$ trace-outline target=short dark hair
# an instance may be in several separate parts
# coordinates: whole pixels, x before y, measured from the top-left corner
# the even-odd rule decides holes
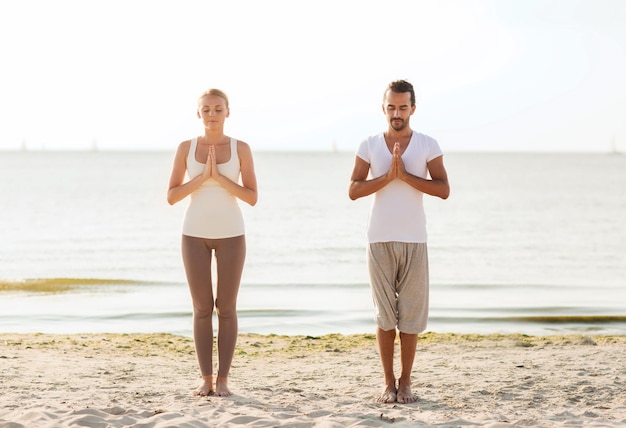
[[[384,95],[385,97],[388,91],[392,91],[396,93],[403,93],[410,92],[411,106],[416,106],[416,99],[414,90],[413,85],[409,82],[405,80],[397,80],[390,83],[385,91]]]

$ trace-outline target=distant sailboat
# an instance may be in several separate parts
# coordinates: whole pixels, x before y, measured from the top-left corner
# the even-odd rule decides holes
[[[611,141],[610,152],[612,154],[621,154],[617,146],[617,144],[615,136],[614,135]]]

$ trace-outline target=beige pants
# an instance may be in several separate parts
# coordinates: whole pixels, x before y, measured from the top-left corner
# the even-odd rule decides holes
[[[369,244],[367,258],[373,299],[376,311],[376,321],[379,328],[385,331],[393,330],[397,327],[400,332],[411,334],[417,334],[422,332],[426,329],[429,309],[429,280],[427,243],[384,242]]]

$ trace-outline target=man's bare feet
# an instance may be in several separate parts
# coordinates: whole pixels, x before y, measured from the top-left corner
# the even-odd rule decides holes
[[[203,376],[203,384],[194,391],[194,395],[197,396],[206,396],[211,395],[214,393],[213,382],[213,377],[209,375],[210,376]]]
[[[226,377],[222,377],[218,376],[216,382],[216,386],[215,395],[221,397],[227,397],[232,395],[231,391],[228,389],[228,385],[227,384],[228,378]]]
[[[417,401],[417,396],[411,392],[411,386],[410,382],[403,382],[401,378],[398,386],[397,395],[397,403],[408,404],[413,403]]]

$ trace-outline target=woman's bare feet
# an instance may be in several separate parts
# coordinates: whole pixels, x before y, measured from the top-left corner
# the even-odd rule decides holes
[[[228,379],[229,378],[225,377],[218,376],[216,382],[216,387],[215,394],[216,396],[225,397],[231,396],[232,394],[228,387],[227,382],[228,384]]]
[[[412,393],[410,381],[404,382],[400,379],[398,388],[397,393],[397,403],[408,404],[413,403],[417,401],[417,396]]]
[[[203,384],[194,391],[194,395],[197,396],[207,396],[212,395],[215,391],[213,387],[213,377],[210,375],[206,376],[203,376]]]
[[[377,397],[376,401],[379,403],[391,403],[396,402],[397,390],[395,384],[395,378],[392,382],[390,381],[385,387],[382,393]]]

